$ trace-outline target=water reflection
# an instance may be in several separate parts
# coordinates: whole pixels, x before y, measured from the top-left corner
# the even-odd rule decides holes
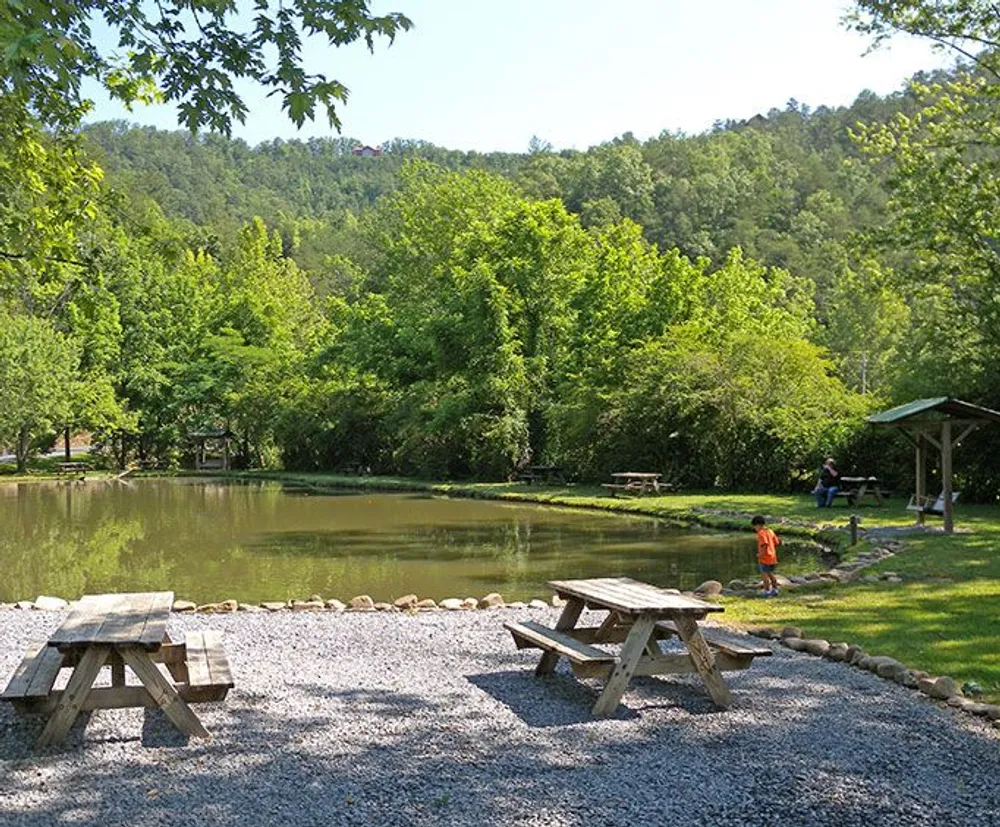
[[[233,597],[242,601],[280,600],[317,594],[344,599],[366,592],[379,601],[413,591],[422,597],[477,596],[496,589],[511,599],[547,595],[546,579],[626,574],[665,586],[690,588],[705,579],[751,576],[754,572],[753,535],[731,535],[671,529],[652,519],[471,500],[456,500],[408,494],[320,494],[291,490],[270,482],[245,484],[200,480],[139,480],[126,485],[97,481],[0,485],[0,519],[6,530],[0,535],[0,600],[30,598],[42,593],[74,598],[86,592],[168,589],[197,602]]]

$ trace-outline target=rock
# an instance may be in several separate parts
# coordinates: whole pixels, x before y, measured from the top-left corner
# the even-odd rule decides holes
[[[415,609],[419,601],[417,595],[412,593],[396,598],[393,602],[393,606],[401,610],[410,610]]]
[[[457,598],[446,598],[439,603],[439,607],[446,610],[461,610],[463,607],[463,601]]]
[[[849,647],[848,650],[846,660],[850,665],[861,668],[861,662],[868,658],[868,654],[860,647]]]
[[[988,709],[984,713],[985,717],[986,717],[993,721],[1000,721],[1000,706],[994,705],[987,705]]]
[[[242,612],[253,613],[258,613],[266,611],[261,607],[255,604],[240,603],[238,606],[238,610]]]
[[[259,605],[264,609],[270,612],[279,611],[285,609],[287,606],[287,604],[282,602],[263,602]]]
[[[727,584],[727,588],[737,592],[746,588],[746,583],[742,580],[737,579],[733,579]]]
[[[415,607],[416,609],[421,611],[434,610],[438,608],[438,604],[433,599],[427,598],[418,601]]]
[[[236,612],[239,606],[238,602],[234,600],[227,600],[217,603],[202,604],[196,607],[195,612],[211,614],[218,613],[227,613]]]
[[[544,601],[539,599],[532,599],[528,604],[528,608],[533,609],[546,609],[550,606]]]
[[[976,682],[972,681],[968,681],[962,684],[962,691],[965,696],[975,696],[984,694],[984,688]],[[37,599],[36,604],[37,606]]]
[[[59,611],[68,608],[68,602],[62,598],[44,595],[39,595],[34,602],[34,609],[45,611]]]
[[[1,611],[14,608],[14,604],[4,603],[5,602],[0,602],[0,611]]]
[[[193,612],[198,607],[193,601],[175,599],[172,606],[172,610],[175,612]]]
[[[799,627],[791,626],[786,626],[781,630],[780,635],[781,639],[796,638],[803,638],[803,633]]]
[[[893,577],[883,577],[884,582],[895,584],[902,583],[903,579],[901,577],[895,576]]]
[[[466,610],[470,610],[478,608],[479,604],[479,600],[473,597],[466,597],[462,602],[462,608]]]
[[[566,602],[565,600],[557,595],[553,595],[551,599],[551,604],[553,607],[560,608],[565,606]]]
[[[294,611],[320,611],[325,609],[325,603],[321,600],[311,600],[305,601],[293,600],[290,607]]]
[[[522,609],[527,608],[527,604],[522,601],[516,601],[509,603],[505,604],[506,608],[515,609]]]
[[[702,583],[694,589],[694,594],[701,596],[716,596],[720,594],[723,587],[721,582],[717,580],[709,580]]]
[[[985,703],[967,700],[963,707],[964,711],[983,717],[988,717],[991,710],[1000,710],[1000,708]]]
[[[860,582],[866,584],[871,584],[879,582],[879,577],[872,575],[866,575],[860,578]]]
[[[368,595],[359,595],[350,599],[348,606],[351,610],[358,611],[371,611],[375,609],[375,604],[372,598]]]
[[[848,645],[845,643],[836,643],[830,645],[825,655],[828,659],[839,662],[842,662],[846,660],[846,654],[848,650]]]
[[[401,610],[397,607],[390,603],[384,602],[376,602],[374,605],[375,610],[385,612],[400,612]]]
[[[783,638],[781,642],[788,648],[797,651],[804,651],[805,647],[806,641],[801,638],[795,637],[791,637],[787,638]]]
[[[498,593],[494,592],[486,595],[480,600],[477,603],[478,608],[483,609],[502,608],[504,605],[504,598]]]
[[[346,608],[344,603],[336,599],[327,600],[325,604],[327,609],[336,612],[343,612]]]
[[[889,580],[892,578],[899,578],[898,573],[894,572],[882,572],[880,576],[884,580]]]
[[[951,678],[947,676],[941,676],[936,678],[925,678],[918,681],[918,689],[923,693],[935,699],[944,700],[956,696],[960,694],[960,690],[956,682]]]
[[[318,594],[314,594],[309,597],[309,602],[320,602],[320,603],[324,602],[322,597]]]
[[[947,698],[946,702],[949,707],[965,710],[968,705],[976,703],[958,695],[954,695]]]
[[[906,667],[894,659],[889,658],[885,660],[881,660],[875,666],[874,672],[881,677],[899,682],[904,674],[908,671]]]
[[[33,605],[32,601],[23,600],[21,601],[17,601],[14,605],[17,609],[24,610],[29,610],[33,609]]]
[[[776,629],[772,627],[755,627],[747,630],[749,635],[764,639],[774,640],[780,638],[780,632]]]
[[[809,639],[804,641],[803,650],[815,656],[822,656],[826,654],[830,647],[830,643],[828,641],[821,639]]]

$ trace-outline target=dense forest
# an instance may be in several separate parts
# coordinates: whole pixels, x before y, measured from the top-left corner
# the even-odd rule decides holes
[[[277,141],[253,147],[232,138],[104,123],[60,129],[9,92],[0,98],[0,440],[15,447],[21,464],[65,428],[91,431],[111,460],[181,460],[191,431],[223,427],[236,434],[240,465],[328,470],[359,462],[378,473],[503,480],[532,460],[562,463],[584,480],[629,467],[658,471],[686,486],[785,489],[810,477],[824,455],[835,454],[843,465],[908,483],[909,449],[863,424],[869,412],[916,398],[950,395],[1000,409],[1000,335],[996,81],[979,62],[915,79],[894,96],[862,93],[851,107],[811,109],[799,102],[697,135],[667,133],[643,142],[628,134],[584,152],[556,151],[536,140],[522,154],[457,152],[418,141],[393,140],[378,157],[354,156],[355,139]],[[962,488],[972,496],[995,498],[1000,486],[992,457],[1000,438],[987,432],[971,436],[959,462]]]

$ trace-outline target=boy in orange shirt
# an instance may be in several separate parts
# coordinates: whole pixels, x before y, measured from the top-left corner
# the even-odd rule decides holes
[[[779,595],[779,588],[774,573],[778,561],[777,554],[777,548],[781,541],[772,529],[767,528],[764,516],[758,515],[752,518],[751,523],[757,535],[757,551],[758,567],[761,573],[763,584],[762,597],[773,597]]]

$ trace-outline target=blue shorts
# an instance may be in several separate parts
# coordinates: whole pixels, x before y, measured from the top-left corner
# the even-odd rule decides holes
[[[776,568],[776,564],[768,564],[758,563],[758,567],[759,571],[765,573],[769,573],[773,572]]]

